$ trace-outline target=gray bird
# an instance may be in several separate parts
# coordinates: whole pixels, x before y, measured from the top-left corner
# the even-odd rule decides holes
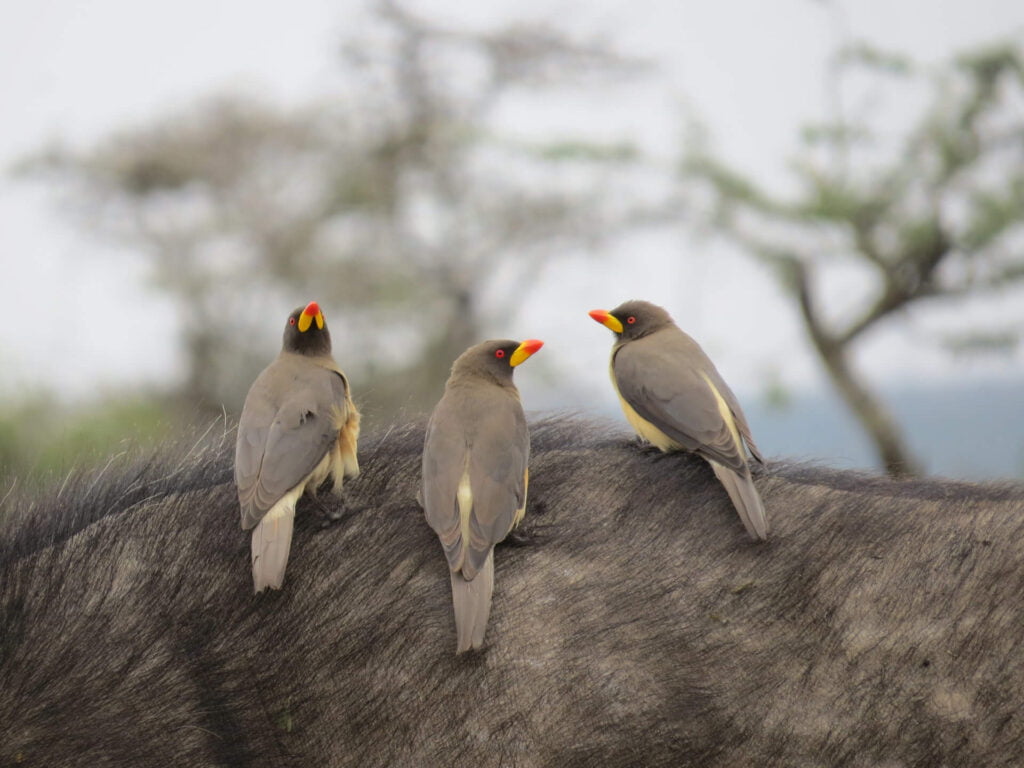
[[[617,334],[611,357],[611,377],[627,419],[639,436],[664,451],[689,450],[706,459],[725,488],[750,536],[757,539],[767,539],[769,528],[763,504],[753,482],[747,459],[748,451],[759,463],[763,461],[738,401],[713,364],[695,340],[678,328],[666,310],[649,302],[633,300],[610,311],[594,310],[588,314]]]
[[[538,340],[491,340],[471,347],[454,362],[445,390],[428,423],[422,460],[422,501],[427,521],[439,537],[449,564],[457,637],[457,653],[481,647],[490,610],[494,579],[493,549],[524,517],[528,482],[529,435],[518,391],[513,382],[513,369],[534,354],[544,343]]]
[[[260,373],[248,392],[239,422],[235,458],[235,477],[241,509],[241,525],[244,530],[252,529],[252,569],[255,592],[281,588],[290,550],[296,503],[304,492],[314,496],[320,484],[331,477],[335,494],[341,491],[344,478],[358,475],[357,445],[361,418],[352,400],[346,377],[331,355],[331,338],[318,303],[312,302],[291,312],[285,326],[282,349],[278,357]]]

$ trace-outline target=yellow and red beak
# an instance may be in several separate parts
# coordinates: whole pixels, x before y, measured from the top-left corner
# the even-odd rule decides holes
[[[308,304],[300,315],[298,319],[297,327],[300,332],[306,332],[311,326],[314,320],[315,320],[318,329],[324,329],[324,319],[318,304],[314,300]]]
[[[509,364],[512,368],[522,363],[539,350],[543,346],[544,342],[537,339],[530,339],[520,343],[509,359]]]
[[[596,309],[589,312],[590,317],[596,321],[604,325],[617,334],[623,333],[623,324],[606,310]]]

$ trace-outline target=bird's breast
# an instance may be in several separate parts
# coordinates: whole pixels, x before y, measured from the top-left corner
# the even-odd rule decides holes
[[[674,451],[683,449],[682,445],[667,435],[655,425],[644,419],[622,395],[619,389],[614,370],[614,356],[610,368],[610,376],[622,409],[627,420],[639,436],[664,452]]]
[[[675,451],[683,449],[682,445],[674,440],[653,424],[643,418],[636,411],[620,394],[619,399],[622,409],[628,421],[638,435],[664,452]]]

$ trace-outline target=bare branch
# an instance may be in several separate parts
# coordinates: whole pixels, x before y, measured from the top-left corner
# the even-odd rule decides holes
[[[809,336],[836,386],[872,436],[885,466],[909,466],[893,425],[847,363],[848,349],[871,329],[923,301],[961,296],[969,291],[1024,284],[1024,258],[1004,244],[1024,230],[1024,175],[1016,171],[1024,164],[1024,118],[1012,107],[1024,98],[1024,56],[1016,46],[999,46],[974,52],[947,64],[931,82],[933,101],[906,137],[905,152],[887,155],[854,138],[872,135],[869,118],[864,124],[842,113],[826,127],[806,135],[816,143],[839,149],[824,166],[808,153],[793,165],[803,188],[794,201],[773,196],[707,152],[689,157],[682,167],[684,180],[710,192],[715,203],[709,225],[763,261],[774,264],[784,286],[794,294]],[[816,264],[825,267],[838,256],[859,264],[881,284],[876,295],[858,316],[833,333],[827,307],[816,302],[810,275]],[[912,78],[920,71],[903,61],[862,47],[845,61]],[[956,261],[963,276],[950,280],[942,266]],[[836,232],[846,236],[837,244]]]

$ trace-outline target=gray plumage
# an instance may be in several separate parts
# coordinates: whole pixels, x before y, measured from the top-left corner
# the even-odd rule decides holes
[[[450,573],[457,638],[457,653],[482,647],[492,602],[494,582],[494,554],[492,548],[489,552],[483,566],[471,581],[459,572],[451,571]]]
[[[678,328],[664,309],[645,301],[629,301],[608,313],[596,309],[591,316],[616,331],[617,339],[612,352],[611,375],[627,418],[639,435],[664,451],[685,450],[694,452],[706,459],[725,488],[747,531],[753,538],[765,539],[770,531],[762,502],[753,482],[747,459],[747,452],[759,462],[763,461],[738,401],[713,364],[695,340]]]
[[[433,412],[427,428],[422,463],[422,499],[426,520],[439,537],[450,569],[457,638],[457,653],[482,646],[491,604],[494,580],[493,549],[518,523],[525,511],[528,478],[529,436],[520,398],[512,380],[512,369],[540,347],[540,342],[518,342],[504,340],[484,342],[469,349],[455,361],[444,394]]]
[[[252,568],[255,592],[268,588],[280,589],[289,557],[296,501],[305,493],[314,494],[321,483],[332,477],[334,493],[341,490],[344,478],[358,475],[357,444],[359,432],[359,414],[350,397],[347,379],[332,357],[329,333],[316,302],[292,312],[286,325],[281,354],[256,378],[248,393],[239,422],[235,461],[235,477],[241,510],[241,528],[252,529]],[[302,314],[310,316],[303,322]]]

